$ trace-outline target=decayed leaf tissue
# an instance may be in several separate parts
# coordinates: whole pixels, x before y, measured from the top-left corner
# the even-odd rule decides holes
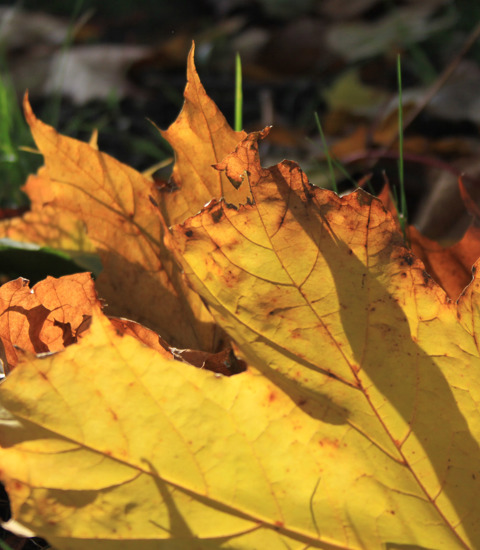
[[[9,495],[14,518],[60,550],[155,549],[226,549],[474,549],[480,547],[480,393],[479,326],[480,285],[476,276],[455,302],[405,245],[394,216],[376,199],[360,189],[345,197],[311,186],[297,164],[288,161],[263,169],[257,147],[266,132],[234,133],[203,89],[193,64],[193,49],[189,57],[185,107],[177,120],[164,134],[176,151],[172,190],[158,190],[151,181],[87,144],[60,135],[34,117],[27,101],[26,116],[46,164],[24,187],[33,202],[30,212],[0,225],[1,236],[69,250],[87,249],[98,253],[104,270],[94,284],[88,274],[49,279],[30,289],[26,282],[15,281],[0,287],[0,337],[9,372],[0,387],[0,475]],[[174,359],[173,347],[215,353],[230,349],[247,367],[236,375],[225,376]],[[138,322],[128,331],[122,317]]]

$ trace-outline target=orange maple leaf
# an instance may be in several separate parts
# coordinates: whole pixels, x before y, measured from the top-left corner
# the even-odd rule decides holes
[[[57,279],[50,277],[38,283],[31,290],[26,279],[17,279],[0,286],[0,342],[3,343],[6,364],[4,368],[7,372],[17,364],[18,356],[15,348],[34,353],[41,353],[58,351],[75,341],[86,320],[90,318],[92,308],[98,301],[92,279],[87,272]]]

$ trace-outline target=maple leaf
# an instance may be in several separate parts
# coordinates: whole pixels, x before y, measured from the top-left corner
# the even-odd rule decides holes
[[[377,200],[360,191],[343,198],[310,186],[297,166],[289,161],[263,171],[254,152],[258,135],[251,135],[232,158],[246,160],[249,178],[255,203],[234,210],[223,202],[211,205],[174,231],[188,276],[253,365],[247,371],[228,379],[169,360],[127,335],[121,336],[97,310],[90,330],[63,351],[38,360],[27,356],[0,387],[4,421],[0,434],[1,475],[11,496],[14,517],[60,549],[113,548],[116,540],[124,548],[154,548],[158,541],[170,548],[334,548],[476,548],[480,540],[478,523],[480,459],[478,448],[478,353],[474,320],[480,288],[476,279],[455,306],[401,244],[394,221]],[[223,167],[234,178],[228,158]]]

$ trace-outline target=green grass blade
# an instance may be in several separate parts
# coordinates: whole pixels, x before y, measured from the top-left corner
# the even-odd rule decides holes
[[[242,131],[243,127],[243,100],[242,77],[242,71],[241,58],[239,53],[237,52],[236,56],[235,65],[235,100],[234,127],[235,131]]]
[[[399,220],[405,242],[407,241],[406,236],[406,225],[408,216],[404,180],[403,143],[403,115],[402,92],[401,65],[401,58],[399,53],[397,56],[397,69],[398,91],[398,146],[399,150],[398,169],[400,192],[400,202],[398,212]]]
[[[38,167],[40,163],[19,149],[20,145],[30,146],[34,145],[27,125],[23,117],[12,82],[9,76],[8,69],[4,55],[0,48],[0,206],[16,206],[25,204],[26,200],[20,190],[21,185],[23,185],[28,174],[34,172]]]

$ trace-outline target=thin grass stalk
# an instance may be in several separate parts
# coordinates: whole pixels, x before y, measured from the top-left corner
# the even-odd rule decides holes
[[[243,127],[243,100],[242,77],[242,71],[241,58],[239,53],[237,51],[235,62],[235,98],[234,129],[238,132],[242,131]]]
[[[399,220],[405,242],[407,241],[406,230],[406,226],[408,217],[404,178],[404,168],[403,145],[403,114],[402,91],[401,66],[401,58],[399,53],[397,56],[397,70],[398,92],[398,148],[399,152],[398,165],[399,185],[400,193],[400,200],[399,209],[397,206]]]

